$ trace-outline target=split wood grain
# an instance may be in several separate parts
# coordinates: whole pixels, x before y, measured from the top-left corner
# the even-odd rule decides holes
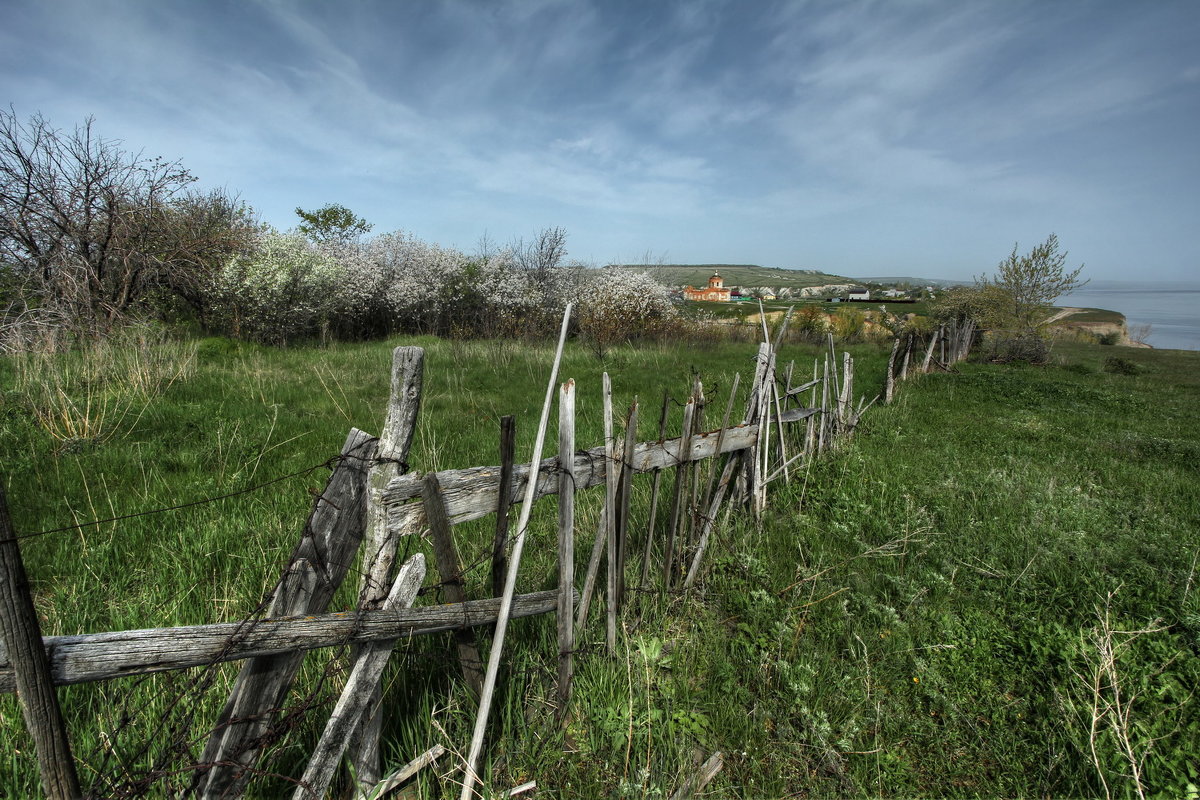
[[[373,642],[363,645],[354,663],[349,676],[306,769],[293,795],[293,800],[319,800],[324,797],[338,765],[363,714],[374,699],[375,691],[397,640],[391,639]],[[411,607],[425,577],[425,557],[418,552],[402,565],[388,594],[380,605],[385,611]],[[371,780],[371,786],[379,781]]]
[[[316,615],[266,618],[258,621],[43,637],[55,685],[69,685],[202,666],[214,663],[280,655],[328,647],[431,634],[495,623],[500,605],[500,598],[487,599],[393,611],[350,611]],[[518,595],[513,600],[511,618],[522,618],[556,611],[557,589]],[[16,689],[13,668],[5,653],[0,651],[0,693],[12,693]]]
[[[34,742],[44,790],[48,798],[71,800],[81,796],[77,775],[66,728],[56,694],[49,661],[43,642],[27,575],[9,514],[4,489],[5,482],[0,475],[0,643],[4,643],[11,654],[14,670],[14,687],[19,686],[19,699],[27,729]]]

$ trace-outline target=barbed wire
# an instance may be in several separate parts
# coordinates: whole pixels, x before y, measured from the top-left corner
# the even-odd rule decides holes
[[[396,459],[384,458],[365,459],[351,454],[340,454],[308,467],[240,490],[181,504],[121,515],[29,533],[14,532],[14,536],[0,540],[0,545],[53,534],[83,529],[120,521],[170,512],[217,502],[254,492],[291,479],[304,476],[323,468],[332,469],[347,461],[357,460],[368,466],[378,463],[397,463],[407,472],[408,463]],[[369,442],[378,441],[374,437]]]

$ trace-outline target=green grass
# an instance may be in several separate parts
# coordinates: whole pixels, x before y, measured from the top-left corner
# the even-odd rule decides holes
[[[553,725],[555,646],[551,617],[516,622],[500,685],[488,773],[496,790],[535,778],[544,797],[666,797],[711,750],[725,752],[726,765],[710,789],[717,796],[1103,796],[1088,740],[1091,699],[1083,682],[1098,659],[1093,632],[1109,593],[1113,627],[1150,630],[1117,654],[1125,695],[1134,697],[1131,736],[1136,748],[1158,740],[1144,762],[1144,782],[1154,794],[1184,797],[1197,782],[1200,718],[1192,692],[1200,682],[1199,564],[1200,353],[1121,349],[1133,375],[1105,369],[1113,348],[1058,343],[1053,367],[971,365],[904,384],[893,406],[872,408],[853,441],[775,488],[761,530],[739,516],[722,526],[700,583],[689,595],[633,594],[615,656],[602,655],[596,623],[583,634],[570,722],[565,732]],[[401,340],[281,351],[211,340],[200,343],[192,372],[149,402],[134,426],[109,440],[61,442],[44,432],[17,385],[12,361],[0,361],[0,453],[15,526],[24,533],[223,494],[316,465],[336,452],[350,425],[378,432],[386,398],[390,347],[413,342],[427,347],[426,389],[411,463],[418,470],[496,463],[497,417],[517,415],[519,460],[528,458],[551,355],[546,345]],[[325,473],[319,472],[211,505],[26,540],[23,548],[47,634],[235,620],[252,610],[277,576]],[[709,419],[719,414],[734,371],[750,377],[753,344],[735,343],[621,347],[600,363],[583,346],[569,346],[560,375],[578,380],[579,447],[600,443],[599,372],[612,373],[618,410],[641,397],[640,439],[654,439],[662,390],[683,396],[694,367],[711,387]],[[464,749],[474,719],[445,637],[428,637],[399,646],[389,678],[385,761],[395,767],[436,742]],[[115,742],[118,753],[154,736],[171,693],[196,674],[60,689],[86,784],[120,728],[117,708],[145,711]],[[37,772],[13,697],[0,698],[0,736],[11,745],[0,768],[0,795],[33,795]],[[552,585],[554,502],[548,500],[535,514],[519,591]],[[272,754],[269,769],[294,775],[325,720],[318,709]],[[1102,728],[1095,741],[1101,770],[1117,795],[1132,793],[1115,738]],[[887,352],[879,344],[854,345],[861,392],[877,389]],[[581,497],[577,550],[582,568],[596,526],[598,493]],[[463,560],[472,564],[487,545],[490,519],[457,530]],[[210,721],[236,667],[219,667],[213,695],[188,707]],[[645,520],[649,480],[638,480],[634,520]],[[329,656],[309,660],[304,691],[312,690]],[[794,347],[782,357],[811,370],[812,348]],[[468,594],[484,594],[487,566],[470,573]],[[288,787],[266,778],[253,791],[272,797]],[[431,771],[418,779],[423,797],[437,795]]]
[[[1074,313],[1063,319],[1063,322],[1068,324],[1073,323],[1107,323],[1120,324],[1125,322],[1125,317],[1118,312],[1109,310],[1090,308],[1086,308],[1081,311]]]

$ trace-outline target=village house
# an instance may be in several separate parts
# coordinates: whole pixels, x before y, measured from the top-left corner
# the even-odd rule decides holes
[[[729,302],[731,298],[731,289],[724,286],[724,282],[720,274],[715,272],[708,282],[707,288],[693,288],[689,285],[684,290],[684,299],[689,300],[702,301]]]
[[[870,298],[870,293],[867,288],[859,287],[854,287],[849,291],[847,299],[851,301],[859,300],[862,301],[868,301]]]

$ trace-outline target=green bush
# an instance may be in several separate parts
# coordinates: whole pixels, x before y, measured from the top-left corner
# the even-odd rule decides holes
[[[1140,371],[1138,366],[1132,362],[1124,358],[1115,356],[1110,356],[1105,359],[1102,368],[1104,372],[1123,375],[1137,375]]]

